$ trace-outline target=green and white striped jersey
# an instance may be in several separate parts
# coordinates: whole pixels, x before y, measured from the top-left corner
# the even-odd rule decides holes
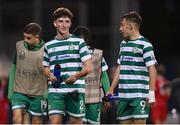
[[[73,35],[69,35],[71,36],[65,39],[59,39],[55,38],[55,39],[50,41],[45,44],[44,53],[43,66],[49,66],[52,73],[55,65],[58,64],[61,66],[61,75],[73,75],[81,71],[83,66],[82,62],[83,62],[91,58],[91,56],[88,52],[88,49],[86,44],[83,39]],[[71,92],[78,89],[79,93],[84,93],[85,91],[85,82],[84,78],[79,78],[81,79],[76,80],[76,82],[71,85],[68,85],[64,83],[66,82],[62,82],[59,88],[53,88],[51,84],[51,82],[50,81],[48,85],[49,89],[49,93],[53,92],[62,93],[66,93]]]
[[[152,44],[146,39],[142,36],[141,36],[136,40],[130,41],[126,41],[124,40],[121,42],[120,49],[119,57],[117,63],[120,64],[119,84],[118,90],[118,94],[121,100],[129,100],[139,98],[147,98],[149,91],[149,78],[148,67],[157,63],[154,53]]]

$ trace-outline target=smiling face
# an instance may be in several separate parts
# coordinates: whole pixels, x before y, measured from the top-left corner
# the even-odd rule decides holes
[[[68,36],[69,34],[69,29],[71,26],[71,21],[69,17],[67,16],[63,16],[59,18],[57,18],[54,22],[54,26],[56,27],[57,31],[60,36]]]

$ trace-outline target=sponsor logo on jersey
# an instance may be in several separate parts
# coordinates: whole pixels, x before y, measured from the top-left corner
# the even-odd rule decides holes
[[[123,61],[133,61],[134,60],[133,57],[126,56],[122,56],[121,59]]]
[[[58,55],[54,58],[57,60],[67,59],[70,58],[70,55],[66,54],[67,55],[59,55],[58,57]]]

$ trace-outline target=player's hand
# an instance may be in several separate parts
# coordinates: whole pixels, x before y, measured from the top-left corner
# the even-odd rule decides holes
[[[113,95],[114,91],[110,88],[106,94],[106,96],[111,95]]]
[[[151,107],[155,102],[155,93],[152,89],[151,91],[150,89],[148,97],[148,102]]]
[[[65,83],[68,84],[72,84],[77,80],[76,76],[73,75],[71,76],[65,80]]]
[[[57,81],[57,78],[51,73],[49,77],[48,76],[48,81]]]

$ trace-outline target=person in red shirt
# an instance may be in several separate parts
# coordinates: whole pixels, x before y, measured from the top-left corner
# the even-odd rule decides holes
[[[165,69],[164,65],[160,64],[156,66],[157,70],[157,76],[155,86],[155,95],[156,101],[152,107],[151,108],[151,119],[154,124],[160,124],[164,123],[167,117],[168,113],[168,105],[167,105],[169,97],[169,92],[167,88],[164,86],[167,86],[168,82],[169,81],[165,78],[164,73],[165,75]]]
[[[9,102],[7,98],[5,93],[6,93],[7,82],[7,78],[5,77],[1,77],[0,80],[0,124],[8,124],[8,117],[9,113],[8,115],[9,111]]]

